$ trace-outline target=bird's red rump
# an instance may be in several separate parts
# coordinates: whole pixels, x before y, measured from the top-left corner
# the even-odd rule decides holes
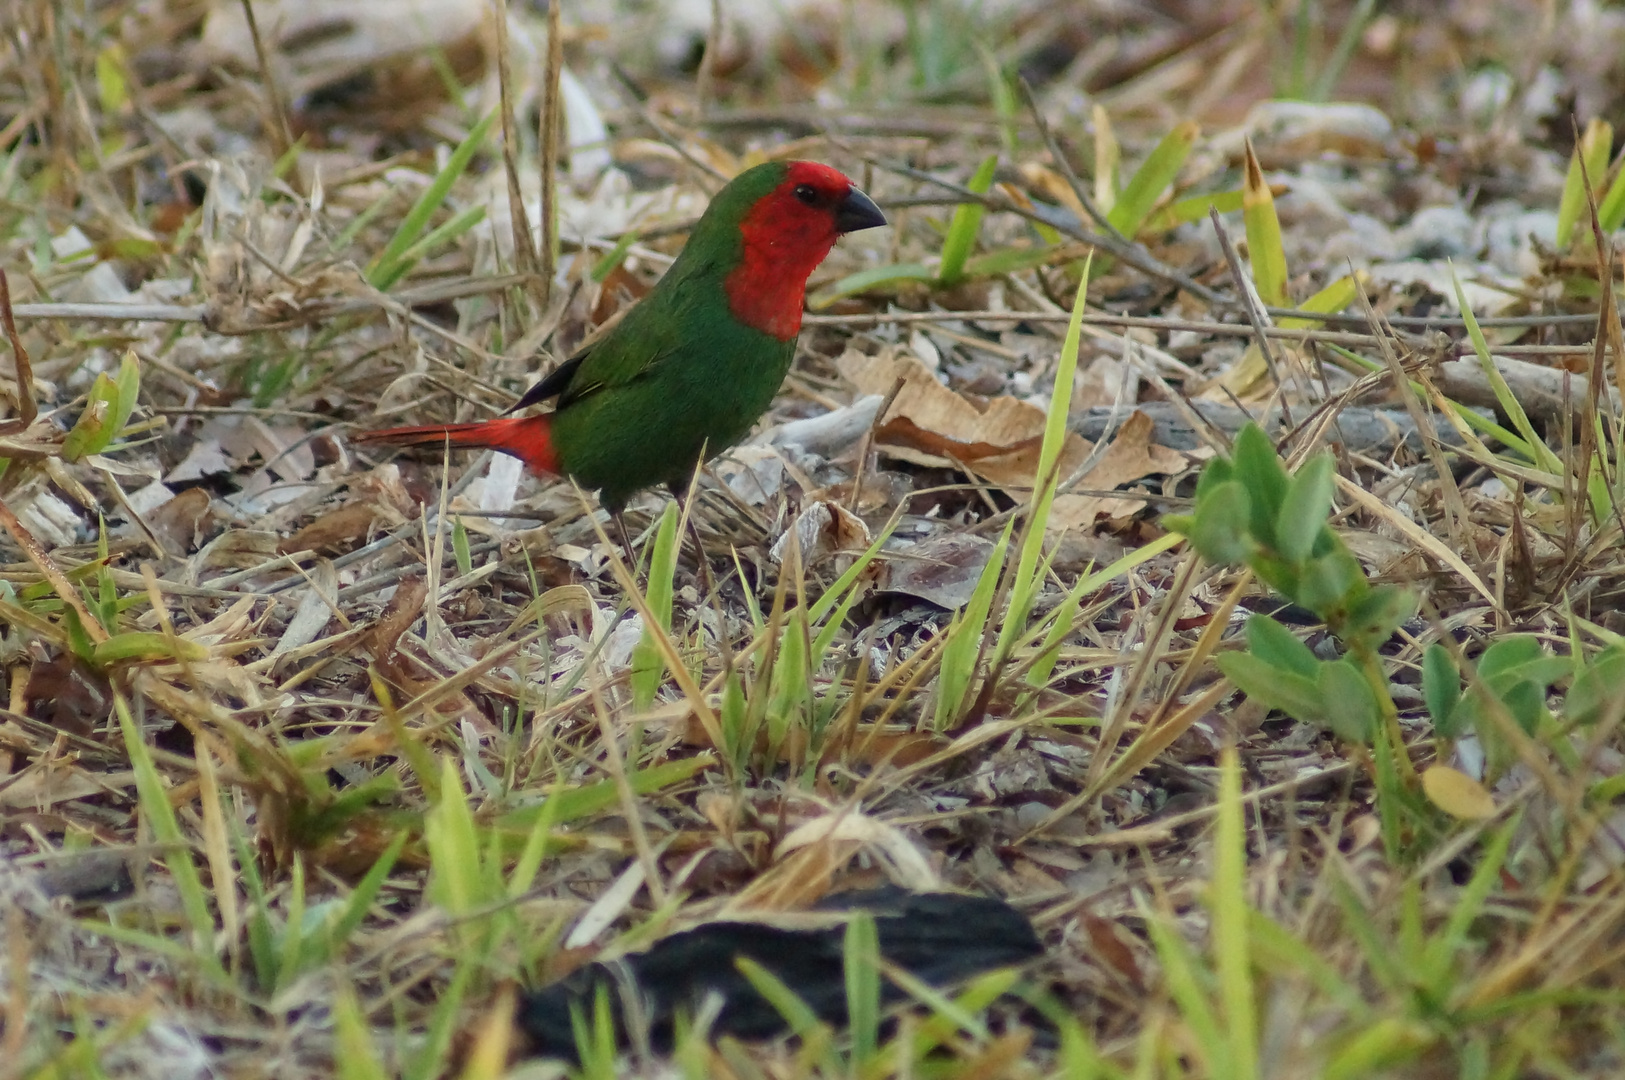
[[[738,226],[743,238],[742,262],[725,278],[724,287],[732,314],[744,324],[786,341],[799,334],[807,279],[837,241],[836,207],[851,189],[851,183],[840,171],[814,162],[791,162],[784,179],[772,192],[758,200]],[[816,198],[810,203],[796,196],[801,187],[811,188]]]
[[[351,439],[355,442],[370,442],[401,446],[428,446],[448,444],[457,448],[494,449],[517,457],[532,471],[556,475],[561,474],[556,451],[552,443],[550,415],[500,418],[476,423],[404,427],[359,433]]]

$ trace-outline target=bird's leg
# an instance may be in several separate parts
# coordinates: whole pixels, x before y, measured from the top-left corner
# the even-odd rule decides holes
[[[610,512],[618,533],[629,570],[635,580],[637,569],[637,563],[634,550],[624,523],[624,519],[620,508],[613,508]]]
[[[668,489],[677,502],[680,519],[686,521],[686,528],[695,550],[698,569],[705,598],[715,594],[715,584],[712,578],[706,551],[698,531],[697,522],[689,513],[693,503],[692,496],[696,493],[693,484],[686,490],[672,484]]]

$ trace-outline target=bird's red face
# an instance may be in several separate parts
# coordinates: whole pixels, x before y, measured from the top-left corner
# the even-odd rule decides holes
[[[739,226],[744,242],[743,258],[724,283],[732,313],[741,321],[785,341],[799,333],[807,279],[843,233],[884,225],[887,220],[871,200],[836,169],[813,162],[789,162],[785,178],[773,191],[756,202]]]

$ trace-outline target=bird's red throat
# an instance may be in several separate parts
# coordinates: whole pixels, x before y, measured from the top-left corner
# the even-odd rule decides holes
[[[808,214],[792,195],[797,180],[792,177],[754,205],[739,226],[744,241],[741,261],[723,282],[730,310],[739,321],[783,341],[795,339],[801,327],[807,279],[832,249],[838,236],[832,216]]]

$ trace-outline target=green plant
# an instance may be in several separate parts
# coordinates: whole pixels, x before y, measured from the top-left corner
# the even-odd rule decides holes
[[[1212,461],[1199,479],[1193,516],[1166,518],[1168,526],[1188,536],[1201,556],[1218,565],[1245,566],[1280,595],[1318,615],[1344,646],[1347,654],[1334,660],[1320,659],[1274,619],[1254,614],[1247,623],[1247,651],[1223,654],[1219,662],[1226,675],[1251,697],[1306,722],[1322,725],[1350,742],[1368,743],[1383,718],[1395,716],[1377,651],[1416,607],[1413,592],[1398,585],[1371,586],[1359,564],[1326,520],[1333,500],[1335,460],[1325,451],[1310,457],[1294,476],[1287,473],[1264,431],[1250,424],[1237,435],[1233,456]]]

